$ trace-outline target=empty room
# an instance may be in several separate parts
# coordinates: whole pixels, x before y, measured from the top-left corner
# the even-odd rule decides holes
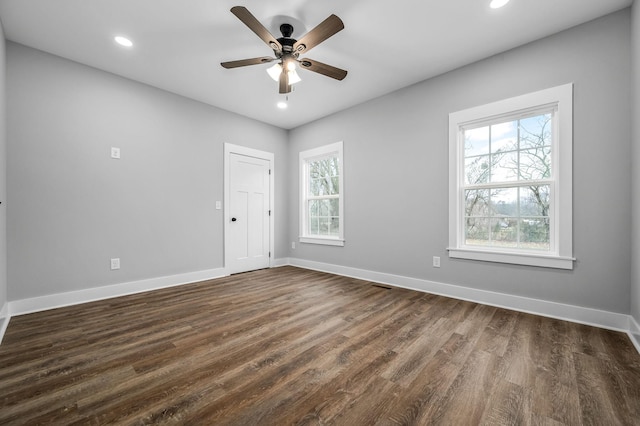
[[[576,0],[342,1],[0,0],[0,424],[379,425],[639,425],[640,419],[640,5],[638,0]]]

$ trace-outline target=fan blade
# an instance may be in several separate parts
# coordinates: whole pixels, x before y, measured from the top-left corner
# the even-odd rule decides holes
[[[326,19],[310,31],[294,44],[293,48],[295,52],[301,53],[306,52],[332,36],[343,29],[344,29],[344,25],[341,19],[333,14]]]
[[[305,69],[339,80],[343,80],[347,76],[347,71],[345,70],[310,59],[304,58],[299,61],[300,66]]]
[[[271,48],[278,53],[282,50],[282,46],[272,34],[243,6],[236,6],[231,8],[231,12],[259,37]]]
[[[283,94],[291,92],[291,86],[289,83],[288,72],[287,72],[283,70],[280,75],[279,82],[279,94]]]
[[[271,57],[260,57],[256,58],[224,62],[220,64],[225,68],[229,69],[233,68],[259,64],[272,62],[275,59]]]

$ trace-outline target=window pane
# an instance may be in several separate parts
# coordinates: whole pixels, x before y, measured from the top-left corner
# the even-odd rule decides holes
[[[492,164],[491,171],[491,182],[505,182],[517,180],[518,174],[518,151],[511,151],[509,152],[493,154],[491,157]]]
[[[549,219],[537,217],[538,218],[523,218],[520,224],[521,234],[520,239],[522,248],[540,250],[550,250],[549,228]]]
[[[522,119],[521,118],[519,125],[520,141],[520,149],[524,149],[536,147],[549,146],[552,144],[552,117],[550,113]]]
[[[466,158],[465,161],[465,173],[466,184],[475,184],[484,183],[488,182],[488,179],[490,171],[490,155],[485,156]]]
[[[491,152],[495,154],[500,152],[517,150],[518,128],[516,120],[503,123],[497,124],[491,126]]]
[[[547,179],[551,177],[551,147],[542,147],[538,148],[521,151],[520,156],[520,179],[525,180]]]
[[[319,208],[319,204],[318,200],[313,200],[309,201],[309,217],[319,216],[318,215]]]
[[[330,200],[318,200],[319,202],[319,211],[318,215],[321,217],[325,217],[329,216],[330,202]]]
[[[480,217],[465,218],[465,244],[470,245],[489,245],[489,218]]]
[[[311,179],[310,177],[309,184],[309,193],[313,196],[317,196],[324,195],[327,193],[326,188],[326,180],[323,178],[317,178]]]
[[[490,224],[492,245],[499,247],[517,247],[518,237],[518,220],[510,217],[496,217],[491,219]]]
[[[319,220],[319,225],[318,234],[321,235],[325,236],[329,235],[329,220],[331,220],[327,217],[320,217]]]
[[[339,218],[340,217],[335,216],[330,218],[330,224],[329,235],[331,236],[335,236],[335,237],[339,236],[340,223]]]
[[[329,200],[330,204],[330,215],[335,216],[339,216],[339,199],[336,198],[334,199]]]
[[[339,193],[339,177],[335,176],[330,178],[331,180],[331,188],[329,193],[332,195],[340,194]]]
[[[491,193],[491,207],[493,212],[493,216],[513,217],[518,215],[518,188],[504,188],[502,189],[493,189]]]
[[[310,235],[318,235],[319,233],[319,219],[316,217],[310,217],[309,220],[310,229],[309,230]]]
[[[315,162],[309,162],[309,175],[310,179],[316,179],[322,176],[321,175],[319,168],[319,163],[314,161]]]
[[[465,216],[489,216],[490,212],[489,207],[489,190],[465,190]]]
[[[328,175],[331,176],[339,176],[339,161],[338,157],[335,157],[335,156],[328,159],[329,167],[329,171]]]
[[[489,154],[489,126],[464,131],[465,149],[464,157],[468,157],[480,155],[485,155]]]
[[[520,212],[521,216],[532,216],[545,217],[549,215],[550,195],[550,185],[541,185],[539,186],[524,187],[520,189]]]

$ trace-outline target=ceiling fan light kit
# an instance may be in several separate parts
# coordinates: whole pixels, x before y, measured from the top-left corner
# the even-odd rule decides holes
[[[292,85],[302,80],[296,70],[297,66],[341,81],[347,76],[347,71],[307,58],[299,59],[300,54],[310,50],[343,29],[344,25],[340,18],[333,14],[298,40],[291,37],[294,29],[292,25],[285,23],[280,26],[282,37],[276,39],[245,7],[236,6],[231,8],[231,12],[268,45],[273,50],[275,57],[261,57],[234,61],[222,62],[222,66],[228,69],[245,66],[262,64],[277,61],[275,65],[266,70],[270,76],[279,83],[279,94],[291,93]]]
[[[267,72],[274,81],[279,82],[280,76],[283,70],[282,64],[278,63],[267,69]],[[296,70],[295,64],[291,63],[287,67],[287,71],[289,80],[289,84],[292,85],[296,83],[301,81],[301,79],[297,73]]]

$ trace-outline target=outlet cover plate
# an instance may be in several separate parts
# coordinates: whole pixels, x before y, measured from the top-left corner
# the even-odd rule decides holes
[[[112,258],[111,261],[111,270],[115,270],[120,269],[120,258]]]

